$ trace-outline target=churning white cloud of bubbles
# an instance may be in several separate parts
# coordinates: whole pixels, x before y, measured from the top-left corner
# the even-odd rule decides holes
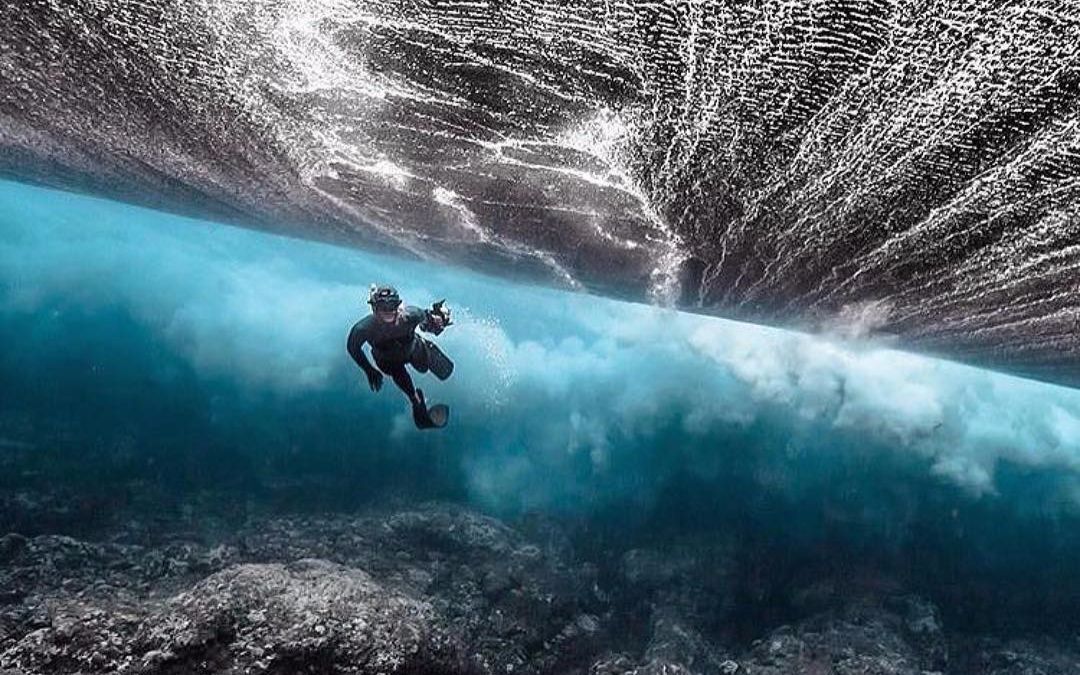
[[[456,311],[456,324],[437,340],[458,364],[454,378],[444,383],[423,379],[430,397],[453,404],[452,426],[439,433],[440,442],[458,442],[475,498],[496,506],[511,500],[526,506],[584,497],[598,485],[618,486],[625,455],[676,433],[693,447],[684,460],[708,463],[733,450],[714,440],[762,419],[779,420],[796,440],[829,431],[923,459],[932,474],[976,495],[994,495],[999,462],[1054,471],[1073,486],[1080,484],[1080,391],[1011,377],[863,343],[844,342],[564,292],[517,285],[461,271],[247,231],[90,198],[0,182],[0,320],[44,312],[60,301],[87,309],[121,307],[207,378],[229,378],[252,388],[294,397],[338,387],[361,404],[391,410],[392,437],[403,443],[418,442],[399,395],[389,386],[376,396],[367,391],[343,349],[347,328],[366,311],[362,301],[370,281],[394,283],[409,302],[422,305],[445,296]]]

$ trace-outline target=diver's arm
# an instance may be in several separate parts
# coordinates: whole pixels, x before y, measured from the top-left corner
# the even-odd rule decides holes
[[[364,352],[362,347],[366,340],[363,332],[358,324],[353,326],[349,334],[347,344],[347,350],[349,354],[361,369],[366,373],[374,369]]]
[[[438,334],[441,330],[433,330],[432,315],[431,310],[426,309],[419,307],[410,305],[405,308],[405,316],[410,326],[429,333]]]
[[[365,332],[361,329],[359,323],[351,329],[347,343],[347,350],[349,354],[357,364],[364,372],[373,391],[378,391],[382,383],[382,374],[371,365],[363,349],[363,345],[366,340]]]

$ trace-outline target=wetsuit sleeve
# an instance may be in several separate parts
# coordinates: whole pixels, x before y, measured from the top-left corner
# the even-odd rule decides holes
[[[407,306],[404,313],[406,321],[414,328],[426,321],[428,316],[427,310],[416,306]]]
[[[430,311],[416,306],[407,306],[405,312],[405,317],[411,331],[418,327],[425,332],[433,332],[429,330]]]
[[[358,322],[352,328],[349,334],[347,342],[347,350],[349,354],[357,364],[366,374],[375,371],[362,348],[363,344],[368,340],[367,332],[362,322]]]

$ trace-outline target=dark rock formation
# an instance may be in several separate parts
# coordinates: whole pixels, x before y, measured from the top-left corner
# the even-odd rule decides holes
[[[733,662],[727,649],[717,642],[717,638],[730,638],[724,630],[734,611],[732,571],[733,556],[729,546],[696,542],[696,546],[684,544],[664,550],[648,549],[631,549],[622,556],[618,572],[616,601],[624,603],[618,614],[644,623],[635,628],[631,620],[625,629],[641,634],[644,650],[632,671],[640,674],[689,672],[710,675],[724,674]],[[624,654],[614,660],[609,659],[594,666],[594,672],[618,672],[632,662],[631,657]]]
[[[1054,675],[1080,672],[1080,642],[1074,640],[1072,645],[1064,646],[1049,640],[1007,640],[1003,641],[981,638],[962,644],[955,672],[968,672],[989,675]]]
[[[134,603],[131,598],[93,599],[81,596],[49,604],[49,625],[24,635],[4,656],[6,663],[33,672],[291,672],[330,667],[341,673],[404,672],[466,672],[460,661],[460,648],[434,629],[430,607],[376,583],[364,572],[317,560],[307,559],[288,564],[243,564],[216,573],[166,601],[150,597]]]
[[[790,673],[835,673],[839,675],[875,674],[906,675],[922,675],[930,671],[924,655],[907,639],[906,626],[902,619],[877,607],[857,605],[845,608],[842,612],[819,615],[794,625],[781,627],[757,643],[741,662],[743,671],[751,675],[784,675]]]
[[[0,664],[34,673],[117,672],[175,673],[186,672],[298,672],[307,667],[320,672],[382,673],[559,672],[589,659],[603,635],[599,619],[588,611],[595,605],[591,567],[553,557],[494,519],[443,505],[360,518],[271,519],[254,523],[226,544],[173,543],[150,547],[130,544],[90,543],[51,534],[28,539],[12,533],[0,540],[5,563],[0,579],[6,609],[0,614]]]
[[[1064,675],[1078,670],[1080,646],[1046,636],[1035,638],[950,635],[931,602],[889,586],[857,594],[837,593],[782,626],[760,625],[759,637],[746,644],[725,628],[751,609],[735,599],[732,545],[713,537],[621,552],[611,570],[579,559],[555,523],[522,523],[517,528],[456,506],[429,504],[417,507],[352,515],[254,517],[230,534],[194,535],[178,523],[151,532],[122,525],[96,543],[59,535],[22,536],[13,532],[0,538],[0,673],[26,675],[90,673],[174,674],[185,673],[358,673],[653,675],[931,675]]]
[[[325,240],[425,257],[624,297],[672,299],[687,307],[770,323],[895,334],[903,345],[1055,380],[1080,384],[1080,339],[1076,330],[1080,216],[1080,27],[1076,0],[996,0],[893,3],[875,0],[759,3],[508,0],[497,2],[370,0],[254,0],[26,1],[0,7],[0,170],[3,175]]]

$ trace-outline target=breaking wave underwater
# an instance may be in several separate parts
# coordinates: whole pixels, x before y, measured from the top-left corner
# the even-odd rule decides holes
[[[149,503],[189,504],[210,493],[199,508],[319,511],[390,502],[457,501],[507,519],[539,514],[572,522],[595,548],[709,532],[737,532],[770,583],[781,587],[804,570],[851,564],[898,576],[936,600],[955,624],[1018,624],[1056,630],[1076,623],[1080,560],[1080,391],[901,352],[858,339],[859,325],[836,325],[834,335],[814,336],[508,282],[467,272],[244,230],[78,195],[0,182],[0,452],[5,532],[90,532],[113,512]],[[446,296],[458,323],[437,340],[458,365],[449,382],[424,381],[430,399],[451,403],[453,422],[439,434],[415,431],[400,395],[390,387],[372,395],[344,351],[346,331],[362,313],[365,288],[374,281],[396,284],[408,302],[423,304]],[[27,494],[67,500],[63,515],[26,514]]]

